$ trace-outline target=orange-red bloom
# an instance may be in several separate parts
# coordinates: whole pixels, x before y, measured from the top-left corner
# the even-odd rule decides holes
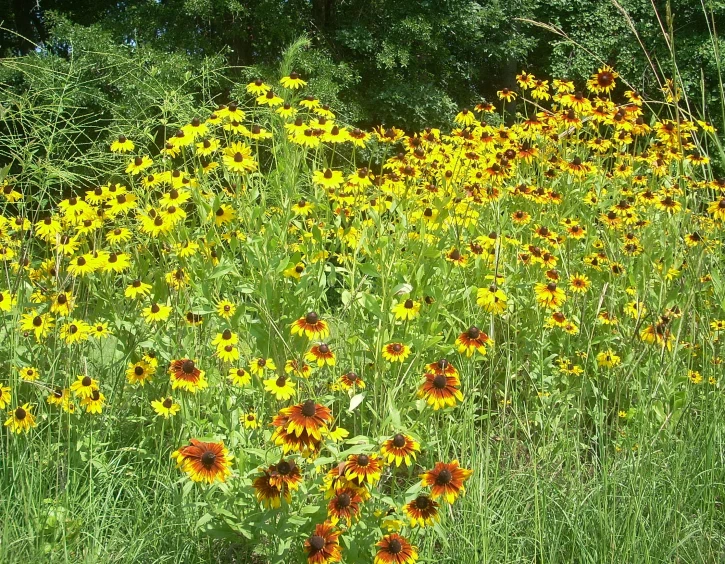
[[[341,553],[338,539],[340,532],[336,531],[332,523],[326,521],[315,526],[314,534],[305,541],[304,548],[307,554],[307,560],[308,564],[326,564],[334,562],[339,562],[341,559]]]
[[[416,460],[416,452],[420,452],[420,445],[411,437],[404,434],[398,433],[383,443],[381,447],[381,454],[386,457],[389,464],[395,461],[398,468],[404,460],[406,466],[410,466],[412,460]]]
[[[460,381],[457,375],[451,375],[426,373],[424,382],[419,390],[419,396],[425,399],[429,405],[433,406],[434,410],[438,410],[447,406],[451,407],[455,406],[457,401],[459,402],[463,401],[463,397],[462,393],[458,388],[460,385]]]
[[[217,480],[224,482],[227,476],[231,474],[230,466],[233,457],[224,446],[223,442],[218,443],[210,442],[203,442],[196,439],[190,439],[190,445],[183,447],[171,454],[176,461],[180,468],[190,476],[192,480],[197,482],[204,481],[210,484]]]
[[[355,484],[361,486],[366,482],[372,484],[380,479],[382,471],[382,465],[376,454],[366,455],[368,454],[349,455],[345,468],[345,478]]]
[[[379,549],[374,560],[374,564],[411,564],[417,561],[418,557],[417,549],[409,543],[409,541],[396,533],[384,536],[376,545]]]
[[[327,322],[319,318],[318,314],[312,310],[304,316],[293,323],[291,330],[292,334],[305,335],[309,339],[315,339],[320,340],[325,338],[329,333],[329,328]]]
[[[434,500],[440,497],[444,497],[448,503],[453,503],[459,494],[465,491],[463,484],[472,474],[472,470],[463,469],[459,467],[458,459],[450,463],[437,462],[433,469],[421,475],[423,487],[432,486],[431,492],[431,496]]]
[[[205,372],[199,369],[191,359],[181,359],[172,361],[169,370],[173,390],[179,388],[194,393],[199,390],[206,388],[208,384],[205,377]]]

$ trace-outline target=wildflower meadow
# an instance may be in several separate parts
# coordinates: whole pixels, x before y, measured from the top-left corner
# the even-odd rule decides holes
[[[309,91],[310,75],[296,70],[290,55],[276,75],[234,85],[226,100],[177,105],[160,121],[112,122],[77,166],[51,168],[50,152],[85,139],[58,137],[58,121],[69,108],[37,107],[19,97],[3,107],[0,237],[0,412],[1,562],[179,562],[404,564],[442,562],[718,562],[725,558],[724,386],[725,280],[723,253],[725,198],[719,131],[685,101],[676,80],[664,82],[657,102],[640,94],[609,65],[594,65],[586,82],[517,70],[515,85],[458,111],[447,125],[409,130],[390,123],[358,128]]]

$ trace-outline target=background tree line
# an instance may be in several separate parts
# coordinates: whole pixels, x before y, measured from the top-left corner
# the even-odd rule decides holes
[[[150,111],[139,106],[141,101],[150,101],[153,89],[181,96],[204,94],[226,103],[234,94],[234,85],[255,76],[275,77],[284,49],[302,35],[310,37],[310,46],[299,53],[294,67],[309,79],[311,91],[336,108],[347,121],[365,126],[389,122],[409,129],[446,124],[457,108],[492,98],[501,87],[515,85],[515,74],[522,69],[539,74],[583,81],[601,62],[613,65],[627,81],[645,95],[661,99],[660,82],[677,72],[695,111],[725,129],[722,101],[720,24],[725,20],[725,1],[717,0],[363,0],[1,0],[0,52],[7,58],[0,69],[2,87],[17,92],[48,85],[33,84],[72,75],[76,83],[76,104],[106,114],[131,116]]]

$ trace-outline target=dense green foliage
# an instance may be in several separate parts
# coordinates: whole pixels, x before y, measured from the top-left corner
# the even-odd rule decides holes
[[[31,64],[53,67],[72,57],[90,57],[91,80],[83,83],[102,91],[98,103],[112,99],[122,112],[146,111],[136,107],[130,89],[138,88],[138,79],[127,85],[123,65],[129,59],[140,61],[152,77],[144,86],[163,93],[193,81],[201,67],[212,67],[225,77],[243,81],[257,74],[267,78],[277,66],[284,49],[302,34],[311,38],[310,48],[297,61],[297,70],[310,77],[311,91],[343,112],[348,120],[367,126],[379,123],[394,123],[412,128],[445,123],[459,107],[477,102],[482,97],[494,98],[496,89],[514,85],[514,76],[520,69],[583,80],[602,62],[613,64],[631,85],[654,99],[660,98],[659,87],[666,77],[673,77],[672,48],[676,51],[681,81],[696,111],[721,126],[724,119],[720,102],[720,53],[717,29],[725,17],[725,2],[709,0],[694,2],[687,0],[658,1],[520,0],[467,0],[400,2],[389,0],[364,1],[310,0],[242,2],[235,0],[192,0],[105,2],[2,0],[0,13],[9,14],[0,33],[0,53],[25,56]],[[204,83],[221,103],[230,98],[228,84]],[[560,34],[531,22],[539,22],[564,31]],[[18,80],[17,75],[4,71],[2,80]]]

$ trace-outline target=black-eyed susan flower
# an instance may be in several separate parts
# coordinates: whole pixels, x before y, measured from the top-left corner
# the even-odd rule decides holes
[[[148,296],[151,290],[151,285],[136,279],[130,284],[126,288],[124,292],[125,297],[132,299]]]
[[[285,88],[293,90],[296,90],[306,85],[308,83],[301,79],[298,73],[293,71],[289,75],[284,77],[280,80],[280,84]]]
[[[329,335],[329,326],[327,322],[321,319],[317,313],[313,311],[310,311],[304,316],[298,319],[292,324],[291,331],[292,335],[304,335],[311,340],[318,340],[323,339]]]
[[[291,398],[296,392],[295,388],[296,384],[293,380],[284,376],[280,376],[267,379],[263,381],[265,390],[273,395],[277,401],[285,401]]]
[[[111,143],[110,148],[111,152],[124,153],[133,151],[135,147],[134,143],[125,136],[120,134],[117,139]]]
[[[196,366],[195,361],[187,358],[171,361],[169,369],[170,378],[172,385],[172,389],[180,389],[194,393],[209,386],[205,376],[205,371],[201,370]]]
[[[30,403],[26,403],[13,410],[9,418],[5,421],[4,426],[8,427],[10,432],[19,434],[24,432],[27,433],[32,428],[38,425],[32,412],[33,407]]]
[[[450,463],[437,462],[432,470],[426,472],[421,475],[422,482],[421,483],[423,487],[431,487],[431,498],[434,500],[443,497],[447,502],[452,504],[458,496],[465,491],[464,482],[469,479],[472,474],[472,470],[464,469],[459,466],[458,460],[455,460]]]
[[[459,353],[465,353],[467,357],[471,357],[476,352],[477,352],[484,356],[487,354],[487,350],[486,346],[494,343],[487,334],[475,326],[472,326],[468,329],[457,336],[456,343]]]
[[[312,178],[313,182],[314,183],[319,185],[326,189],[337,188],[343,184],[344,180],[343,173],[338,170],[334,170],[329,169],[314,171]]]
[[[174,401],[172,397],[169,396],[161,399],[151,401],[151,405],[157,415],[166,418],[174,417],[180,410],[180,405]]]
[[[394,462],[398,468],[404,462],[406,466],[410,466],[412,461],[416,460],[416,453],[420,451],[420,444],[408,435],[401,433],[397,433],[391,438],[385,441],[381,446],[381,453],[389,465]]]
[[[261,475],[254,479],[253,484],[258,502],[267,508],[280,508],[283,496],[288,504],[291,500],[290,491],[282,490],[270,483],[270,476],[266,471]]]
[[[389,343],[384,346],[382,351],[382,355],[384,359],[390,362],[403,362],[411,353],[410,347],[403,343],[395,342],[393,343]]]
[[[24,367],[19,369],[20,378],[26,381],[37,381],[40,377],[40,373],[37,368],[30,366]]]
[[[611,368],[615,367],[621,363],[621,358],[613,351],[611,349],[598,353],[596,357],[597,363],[600,367]]]
[[[345,373],[340,377],[338,381],[341,387],[346,390],[363,389],[367,386],[362,379],[355,371],[350,371]]]
[[[137,384],[143,387],[147,381],[151,380],[155,372],[154,368],[148,365],[145,361],[142,360],[135,363],[129,363],[126,373],[127,382],[132,385]]]
[[[293,374],[300,377],[307,378],[312,374],[312,368],[307,362],[295,359],[286,360],[284,369],[285,373],[289,374]]]
[[[241,419],[245,428],[250,429],[256,429],[259,425],[258,419],[256,414],[254,411],[250,411],[243,415],[242,415]]]
[[[49,313],[45,313],[39,314],[35,309],[30,312],[21,316],[21,330],[25,331],[32,332],[38,342],[47,337],[54,326],[54,321]]]
[[[230,172],[239,173],[244,173],[256,170],[257,163],[252,154],[250,147],[241,142],[233,142],[223,150],[223,162],[225,166]]]
[[[397,533],[393,533],[384,536],[376,545],[377,551],[374,560],[374,564],[414,564],[418,559],[418,553],[416,547],[410,544],[408,540]]]
[[[336,562],[340,562],[342,557],[339,542],[339,538],[340,532],[336,530],[333,523],[326,521],[315,526],[314,534],[307,539],[304,544],[304,550],[307,555],[307,564],[330,564]]]
[[[83,342],[90,336],[91,326],[82,320],[74,319],[60,327],[59,336],[64,340],[66,344],[71,344]]]
[[[319,367],[328,366],[335,366],[336,362],[336,356],[327,343],[321,343],[312,346],[309,351],[305,355],[305,359],[309,362],[316,362]]]
[[[392,310],[397,320],[409,321],[414,319],[419,316],[420,313],[421,303],[411,299],[407,299],[395,305]]]
[[[332,524],[336,524],[340,521],[344,521],[349,528],[353,519],[358,517],[360,510],[360,506],[364,501],[357,488],[349,487],[340,487],[336,488],[328,503],[327,510],[329,518]]]
[[[597,73],[593,74],[587,83],[588,88],[595,93],[603,93],[605,94],[610,92],[615,88],[616,84],[615,80],[619,75],[612,68],[606,65],[598,69]]]
[[[243,368],[230,368],[228,372],[228,377],[232,384],[236,386],[242,387],[248,385],[251,381],[251,377],[250,373]]]
[[[284,104],[284,99],[278,96],[270,89],[264,94],[257,97],[256,100],[257,104],[262,105],[266,105],[272,108],[279,106]]]
[[[292,459],[286,460],[284,458],[276,464],[270,465],[266,472],[270,475],[269,484],[282,490],[294,491],[298,489],[303,480],[299,467]]]
[[[272,359],[270,358],[259,357],[250,361],[250,370],[252,374],[256,375],[261,377],[266,371],[275,371],[277,367]]]
[[[477,299],[476,303],[487,312],[496,315],[500,315],[506,310],[507,304],[507,296],[503,290],[495,284],[492,284],[487,287],[477,289]]]
[[[4,409],[10,404],[12,397],[11,388],[7,386],[0,385],[0,409]]]
[[[98,381],[86,375],[79,375],[70,387],[71,392],[77,397],[81,399],[81,400],[91,396],[94,391],[98,390]]]
[[[139,174],[146,169],[153,165],[153,162],[151,158],[145,155],[142,157],[137,157],[131,161],[129,163],[125,171],[128,174],[135,175]]]
[[[105,396],[96,388],[89,396],[82,399],[80,405],[85,409],[86,413],[93,414],[101,414],[106,400]]]
[[[172,310],[171,306],[163,304],[153,303],[142,310],[143,317],[148,324],[165,321],[169,318]]]
[[[11,294],[8,290],[3,290],[5,291],[0,291],[0,311],[7,312],[11,310],[13,306],[17,304],[17,298]]]
[[[411,526],[418,526],[423,527],[427,525],[432,525],[439,520],[438,507],[438,503],[425,494],[420,494],[415,499],[408,503],[403,508],[403,512],[410,520]]]
[[[381,461],[376,454],[368,454],[349,455],[345,465],[345,478],[359,487],[366,483],[372,485],[380,479],[382,472],[382,465]]]
[[[442,373],[426,373],[424,377],[424,381],[419,390],[418,395],[436,410],[447,407],[454,407],[456,403],[463,401],[463,395],[459,388],[460,386],[460,381],[457,375],[446,375]]]
[[[563,290],[558,287],[554,281],[547,283],[536,283],[534,290],[538,305],[541,307],[549,309],[558,309],[566,300],[566,296]]]
[[[233,316],[236,310],[235,304],[228,300],[224,299],[218,302],[217,307],[217,314],[224,319],[228,320]]]
[[[231,473],[231,466],[232,456],[222,442],[203,442],[196,439],[190,439],[190,445],[180,448],[172,454],[181,470],[188,474],[191,479],[196,482],[205,482],[211,484],[217,481],[224,482]]]

